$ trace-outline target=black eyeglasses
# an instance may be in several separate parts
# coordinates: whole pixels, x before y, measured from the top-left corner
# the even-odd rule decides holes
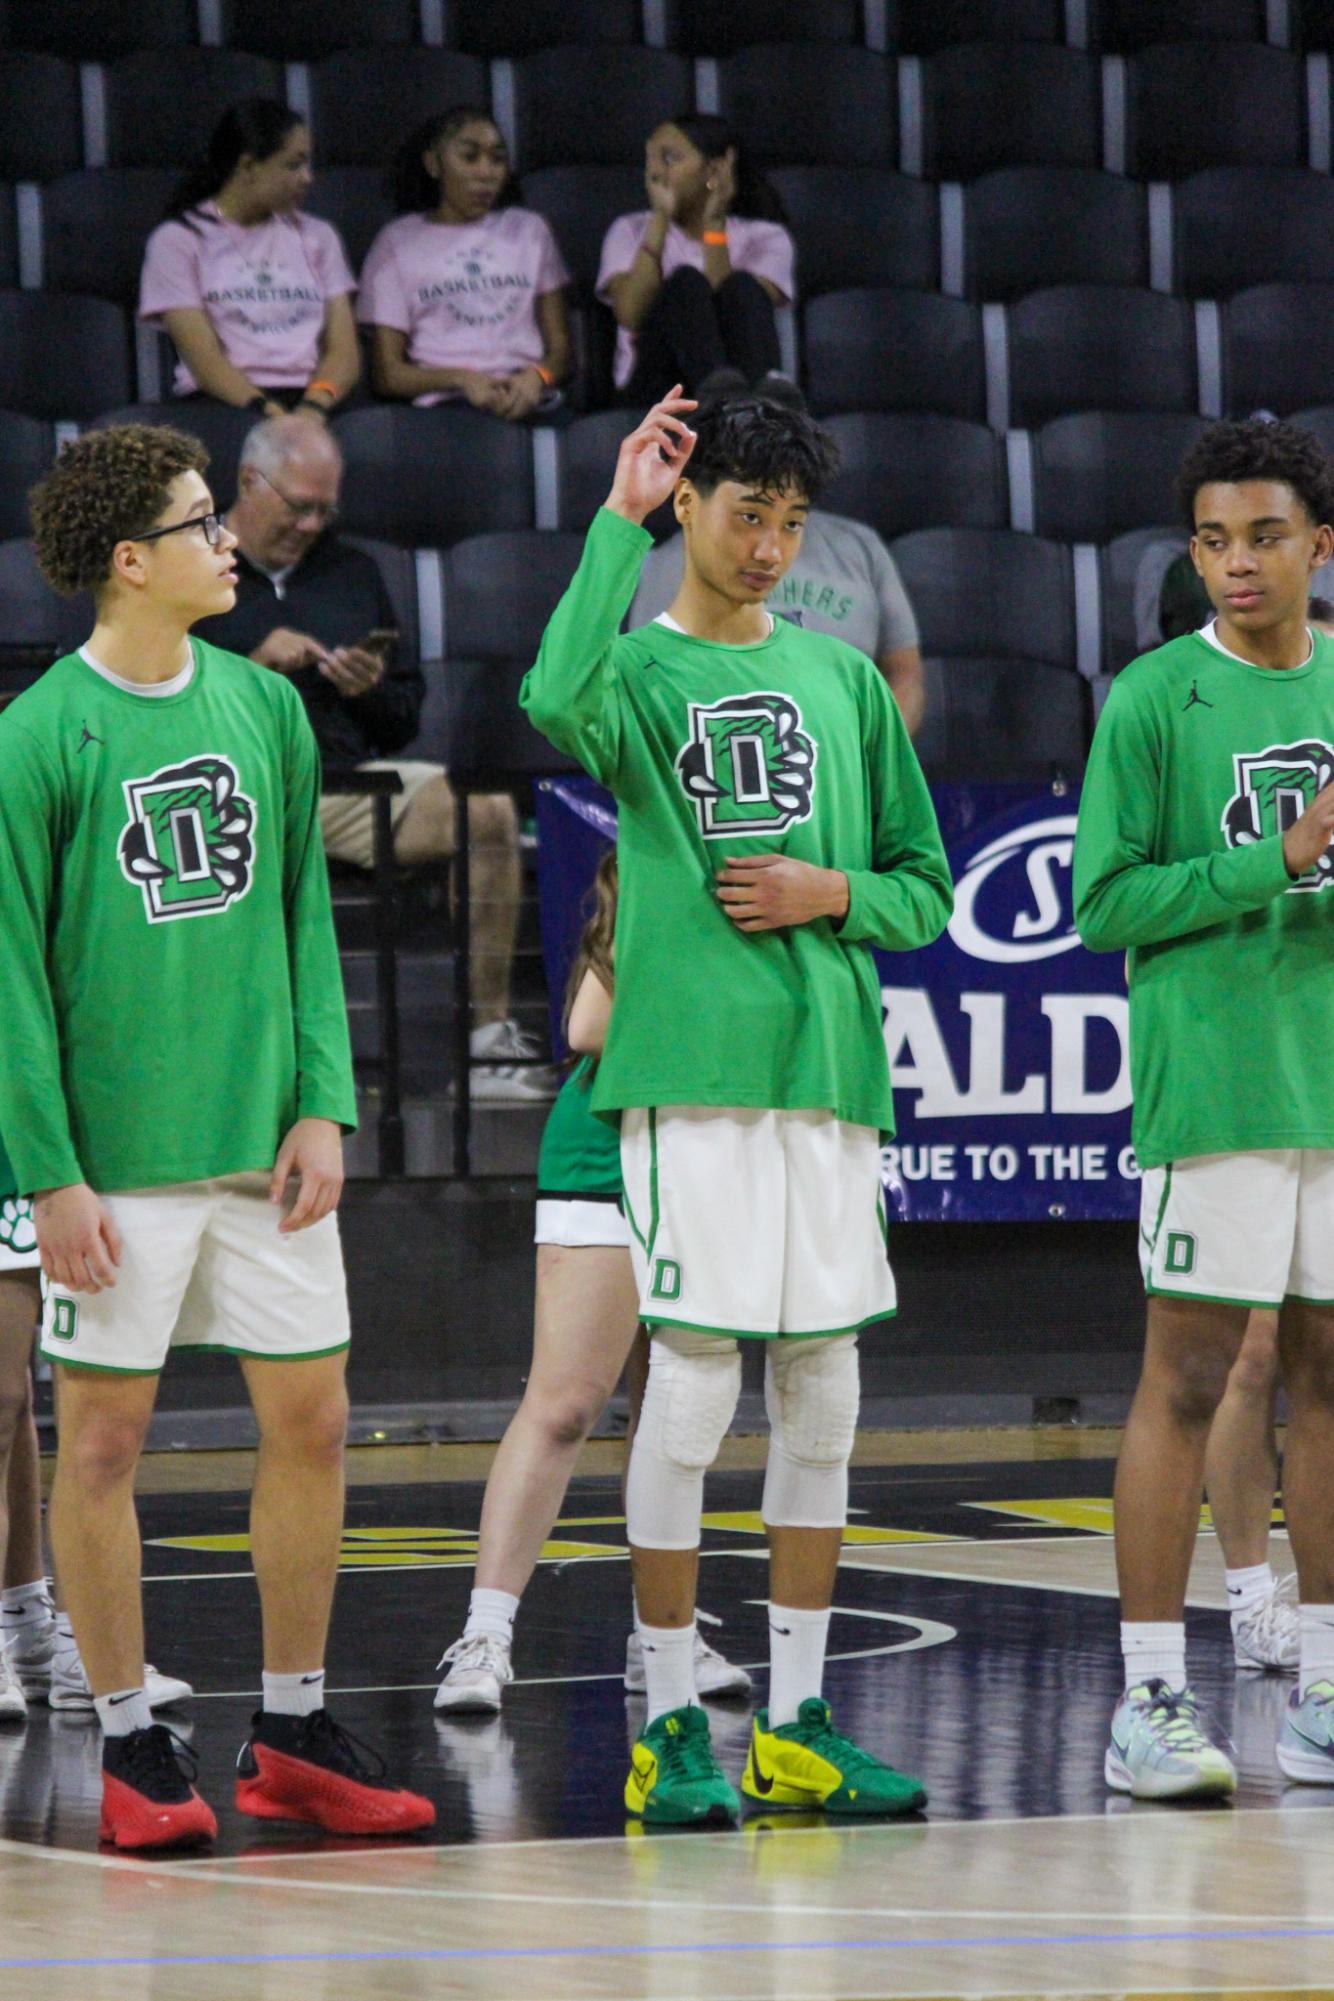
[[[305,516],[312,516],[318,519],[325,528],[330,527],[339,519],[339,509],[337,504],[292,497],[256,466],[254,469],[288,509],[297,520]]]
[[[215,550],[220,544],[225,526],[223,514],[213,512],[202,516],[193,516],[180,522],[153,529],[130,539],[142,541],[153,541],[178,532],[193,528],[201,528],[208,547]]]

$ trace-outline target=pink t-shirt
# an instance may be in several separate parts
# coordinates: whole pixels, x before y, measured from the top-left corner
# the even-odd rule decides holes
[[[541,361],[544,344],[536,313],[536,298],[565,286],[570,278],[546,218],[518,207],[506,207],[470,224],[441,224],[422,214],[407,214],[379,231],[361,272],[358,317],[365,323],[392,327],[407,335],[407,358],[416,365],[509,373]],[[441,401],[441,391],[415,398],[422,405]]]
[[[337,231],[327,221],[295,211],[275,213],[263,223],[247,226],[230,223],[211,201],[190,212],[189,219],[162,223],[149,238],[141,278],[139,318],[159,326],[168,309],[204,308],[231,363],[262,387],[302,386],[315,374],[328,299],[356,291],[355,281]],[[197,386],[184,363],[178,364],[174,386],[177,394],[188,394]]]
[[[793,238],[780,223],[734,215],[726,221],[729,258],[734,269],[771,282],[789,304],[795,295]],[[649,224],[651,210],[618,217],[609,228],[603,242],[596,289],[597,297],[610,304],[609,279],[629,271]],[[672,223],[668,228],[660,257],[664,280],[683,264],[703,270],[705,246]],[[623,387],[633,371],[636,343],[634,332],[618,326],[614,373],[615,385]]]

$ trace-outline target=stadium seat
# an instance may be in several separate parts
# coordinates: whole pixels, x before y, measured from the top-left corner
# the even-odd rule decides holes
[[[1081,50],[1041,45],[1025,46],[1020,53],[1014,45],[993,40],[944,49],[923,61],[924,172],[936,178],[966,180],[1001,167],[1036,164],[1099,167],[1102,161],[1101,90],[1097,59]]]
[[[990,300],[1011,300],[1038,288],[1057,284],[1146,285],[1149,279],[1147,195],[1142,185],[1090,168],[1052,166],[1002,169],[978,178],[964,190],[965,240],[965,288],[969,297]]]
[[[49,178],[82,166],[84,157],[79,73],[74,65],[57,57],[33,53],[10,53],[0,50],[0,176],[16,181]]]
[[[857,286],[889,286],[934,290],[940,283],[939,206],[935,189],[919,179],[880,168],[809,166],[776,170],[770,177],[783,203],[797,248],[797,270],[801,296],[807,300],[822,292]]]
[[[516,61],[514,69],[517,164],[521,173],[549,165],[595,162],[623,166],[643,159],[645,142],[657,125],[694,105],[693,65],[688,58],[671,51],[633,47],[589,47],[563,46],[544,50]]]
[[[111,301],[79,294],[54,294],[9,290],[0,292],[0,381],[5,404],[35,416],[60,420],[87,420],[108,407],[126,401],[129,391],[129,341],[125,313]]]
[[[452,0],[448,11],[452,32],[450,39],[461,48],[486,58],[519,57],[561,44],[638,44],[641,40],[642,10],[637,0]]]
[[[333,224],[341,236],[354,270],[359,270],[377,232],[395,216],[385,173],[373,167],[323,167],[317,172],[303,207]]]
[[[1314,432],[1328,451],[1334,456],[1334,402],[1308,407],[1291,412],[1286,421]]]
[[[1067,670],[1075,667],[1076,651],[1073,570],[1070,553],[1064,544],[1010,531],[955,527],[921,530],[896,539],[891,551],[916,615],[924,654],[1035,660]]]
[[[792,43],[858,43],[861,39],[861,9],[856,0],[820,0],[818,7],[807,0],[676,0],[669,14],[670,45],[693,55],[723,56],[758,43],[777,41]],[[894,10],[888,10],[892,28]]]
[[[7,665],[6,652],[49,649],[51,659],[70,651],[85,641],[94,624],[88,599],[66,600],[53,591],[40,574],[30,541],[22,537],[0,542],[0,665]]]
[[[524,175],[522,183],[523,204],[548,218],[575,284],[590,297],[595,285],[603,239],[612,221],[619,215],[647,207],[642,164],[585,164],[547,167]]]
[[[818,164],[889,167],[898,163],[898,100],[894,60],[864,48],[830,45],[815,50],[795,43],[768,43],[744,49],[718,62],[719,110],[736,125],[757,161],[781,164]]]
[[[209,464],[205,475],[215,500],[220,506],[229,507],[237,494],[236,468],[244,439],[257,420],[256,413],[223,404],[212,399],[189,397],[161,403],[135,403],[105,410],[96,417],[91,428],[103,428],[122,423],[165,424],[197,436],[209,450]]]
[[[585,532],[609,492],[620,442],[638,423],[640,413],[616,407],[580,418],[555,434],[558,454],[556,509],[558,528],[563,531]],[[648,517],[645,525],[658,539],[675,531],[676,525],[669,501]]]
[[[1297,285],[1258,285],[1235,294],[1223,312],[1223,379],[1225,411],[1241,417],[1259,407],[1282,413],[1328,399],[1334,378],[1334,283]]]
[[[235,47],[286,61],[314,61],[341,48],[414,43],[418,38],[421,14],[415,0],[283,0],[279,7],[266,0],[224,0],[223,19],[226,42]]]
[[[1091,19],[1093,45],[1106,52],[1129,54],[1149,45],[1167,42],[1238,41],[1265,41],[1267,27],[1264,0],[1166,0],[1092,0]]]
[[[18,282],[18,259],[16,217],[14,188],[9,184],[0,180],[0,287],[15,287]]]
[[[1229,167],[1204,170],[1181,181],[1173,191],[1174,287],[1188,297],[1223,297],[1256,283],[1327,280],[1334,271],[1334,185],[1329,176],[1295,168]]]
[[[0,538],[23,536],[29,532],[27,494],[32,485],[51,465],[55,456],[54,432],[50,423],[16,411],[0,409]]]
[[[415,557],[412,551],[364,536],[347,535],[344,540],[372,557],[380,572],[393,607],[402,653],[409,658],[418,656],[420,636]]]
[[[956,44],[985,40],[1061,43],[1064,37],[1064,10],[1060,0],[899,0],[899,47],[902,53],[925,54]]]
[[[106,168],[81,170],[49,182],[41,191],[43,282],[47,290],[91,293],[132,305],[136,304],[146,239],[159,221],[180,173],[177,168]]]
[[[83,62],[109,60],[129,52],[198,43],[199,15],[197,0],[33,0],[27,5],[15,5],[10,12],[5,39],[11,46],[48,53]]]
[[[1106,543],[1127,530],[1172,518],[1175,511],[1175,477],[1183,455],[1204,426],[1204,419],[1174,412],[1087,412],[1055,418],[1032,435],[1035,528],[1039,534],[1065,541]]]
[[[1004,441],[984,425],[953,418],[915,413],[857,413],[829,418],[825,425],[841,449],[841,468],[822,497],[822,505],[866,522],[886,540],[919,528],[946,526],[1001,528],[1009,524],[1008,484]]]
[[[412,130],[436,114],[458,103],[488,105],[490,96],[486,66],[475,57],[451,50],[385,46],[370,50],[341,50],[314,64],[310,71],[310,107],[316,163],[373,166],[385,171]]]
[[[480,534],[455,545],[444,561],[444,594],[447,653],[445,673],[449,734],[445,758],[454,776],[504,776],[577,768],[532,727],[518,702],[519,687],[538,650],[545,625],[578,565],[583,547],[582,535],[548,532]],[[496,605],[505,606],[505,617],[497,619]]]
[[[805,376],[811,408],[818,413],[864,410],[924,410],[967,419],[984,419],[987,413],[981,310],[977,305],[935,293],[861,289],[827,294],[813,301],[804,313]]]
[[[1199,398],[1193,307],[1185,300],[1140,288],[1101,286],[1062,286],[1031,293],[1008,307],[1010,423],[1031,427],[1068,411],[1197,410]]]
[[[446,545],[472,533],[533,526],[532,440],[528,430],[466,407],[446,405],[423,410],[401,404],[356,409],[336,419],[334,428],[347,460],[342,512],[347,529],[409,548]]]
[[[266,58],[235,50],[181,48],[138,52],[109,65],[105,73],[107,160],[113,166],[185,166],[201,154],[208,135],[225,110],[240,99],[256,95],[280,99],[284,96],[282,66]]]
[[[1188,539],[1184,525],[1169,522],[1163,524],[1138,528],[1113,538],[1099,553],[1103,667],[1107,673],[1115,674],[1144,650],[1137,627],[1137,587],[1142,562],[1150,551],[1171,544],[1180,552],[1186,550]],[[1161,586],[1161,564],[1155,561],[1153,575]]]
[[[930,781],[1047,781],[1056,776],[1077,777],[1082,771],[1087,754],[1089,701],[1087,684],[1075,673],[1033,661],[982,657],[939,657],[923,652],[926,712],[914,746]]]
[[[1334,51],[1334,0],[1290,0],[1290,15],[1292,39],[1295,46],[1312,51]]]
[[[1213,165],[1302,166],[1307,159],[1307,115],[1305,78],[1301,60],[1290,51],[1272,47],[1199,42],[1162,45],[1147,49],[1128,60],[1126,116],[1127,172],[1145,179],[1175,179]]]

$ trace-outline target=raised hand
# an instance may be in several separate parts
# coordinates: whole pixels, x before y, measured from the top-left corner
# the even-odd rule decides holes
[[[697,439],[680,414],[697,409],[696,400],[682,396],[682,385],[678,384],[651,408],[639,426],[624,439],[619,450],[615,476],[606,508],[639,524],[670,495],[692,452]]]

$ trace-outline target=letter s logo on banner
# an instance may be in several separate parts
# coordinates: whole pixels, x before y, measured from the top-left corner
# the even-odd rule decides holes
[[[956,884],[954,911],[947,930],[955,945],[969,956],[993,963],[1010,964],[1042,960],[1076,949],[1080,943],[1069,912],[1069,899],[1055,879],[1055,871],[1071,869],[1077,816],[1065,814],[1025,824],[980,849]],[[1026,872],[1034,910],[1018,909],[1011,918],[1009,938],[996,935],[987,925],[988,906],[993,902],[1012,910],[1016,900],[1012,882],[1005,898],[987,895],[987,888],[1000,873]]]

